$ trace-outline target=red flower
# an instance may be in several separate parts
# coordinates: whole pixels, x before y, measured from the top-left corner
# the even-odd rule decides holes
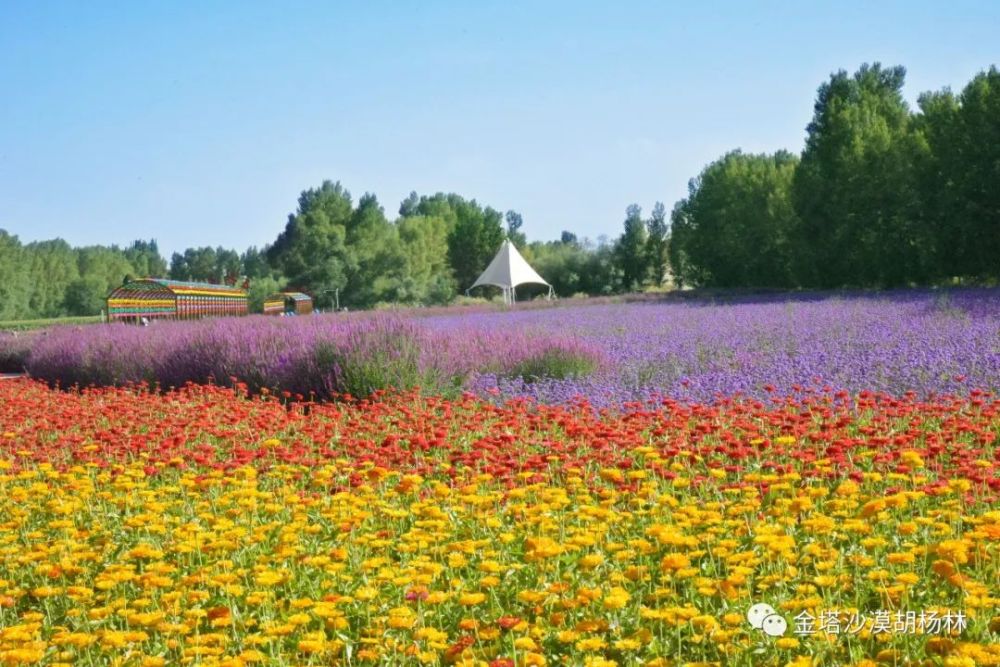
[[[504,630],[509,630],[517,625],[523,621],[519,617],[511,616],[503,616],[498,619],[498,625]]]

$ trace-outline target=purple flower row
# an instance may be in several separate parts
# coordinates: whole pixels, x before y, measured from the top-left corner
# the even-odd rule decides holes
[[[333,315],[293,318],[230,318],[192,322],[158,322],[148,327],[113,325],[57,328],[16,338],[0,336],[0,358],[25,359],[29,374],[66,386],[150,381],[165,387],[212,380],[225,384],[232,376],[253,387],[322,397],[337,393],[364,393],[377,388],[418,386],[439,393],[466,389],[499,399],[526,396],[548,403],[571,402],[583,397],[599,408],[665,397],[709,403],[719,397],[737,395],[762,398],[770,394],[787,395],[806,388],[921,394],[961,393],[973,388],[1000,391],[1000,289],[841,295],[769,296],[728,303],[686,299],[676,302],[582,305],[496,310]]]

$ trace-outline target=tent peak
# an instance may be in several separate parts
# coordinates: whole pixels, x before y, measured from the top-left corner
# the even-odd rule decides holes
[[[551,285],[540,276],[528,263],[509,239],[505,238],[494,258],[476,281],[469,289],[482,285],[492,285],[500,287],[504,290],[505,299],[508,303],[513,301],[513,291],[519,284],[540,284],[549,286],[550,297],[552,290]]]

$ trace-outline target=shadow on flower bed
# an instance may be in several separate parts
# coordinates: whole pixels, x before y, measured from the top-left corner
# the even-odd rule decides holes
[[[36,334],[26,334],[4,333],[0,332],[0,373],[22,373],[27,363],[31,347],[32,337]]]

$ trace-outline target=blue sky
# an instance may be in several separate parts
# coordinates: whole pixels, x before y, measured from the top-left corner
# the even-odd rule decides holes
[[[500,209],[522,212],[529,239],[556,239],[564,228],[589,237],[618,234],[628,203],[673,205],[703,166],[732,148],[754,151],[801,150],[817,86],[833,72],[873,61],[907,66],[907,98],[948,85],[958,91],[976,72],[1000,61],[1000,2],[881,2],[795,3],[763,2],[354,2],[38,2],[25,0],[0,3],[0,226],[25,241],[61,237],[74,244],[127,244],[135,238],[156,238],[165,254],[190,246],[219,245],[239,249],[274,240],[302,189],[339,179],[357,198],[367,190],[376,194],[391,218],[411,189],[423,194],[450,190]]]

